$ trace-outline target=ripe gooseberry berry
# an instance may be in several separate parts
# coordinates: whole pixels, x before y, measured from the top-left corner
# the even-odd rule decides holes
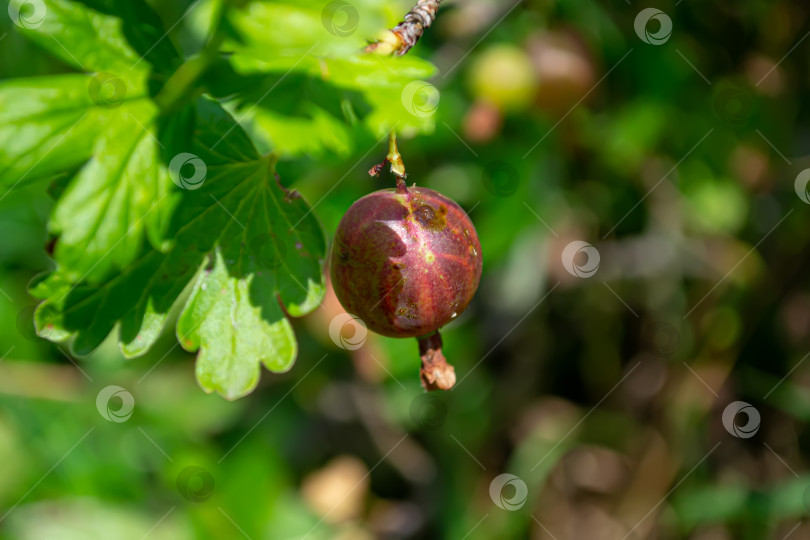
[[[331,280],[336,296],[346,311],[360,318],[370,330],[385,336],[403,338],[418,337],[422,367],[419,375],[426,390],[449,389],[455,384],[454,368],[446,362],[442,352],[442,342],[438,330],[461,314],[468,306],[479,284],[482,270],[481,248],[474,226],[462,208],[451,199],[431,189],[414,186],[408,189],[402,177],[397,177],[397,187],[374,192],[356,201],[342,218],[336,232],[330,259]]]

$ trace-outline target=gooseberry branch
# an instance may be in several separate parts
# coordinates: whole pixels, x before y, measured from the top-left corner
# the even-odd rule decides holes
[[[437,15],[438,8],[443,0],[419,0],[416,6],[406,14],[403,20],[399,24],[383,33],[377,41],[369,44],[366,48],[366,52],[375,52],[386,55],[393,54],[399,56],[406,54],[416,43],[423,34],[425,29],[431,26]]]

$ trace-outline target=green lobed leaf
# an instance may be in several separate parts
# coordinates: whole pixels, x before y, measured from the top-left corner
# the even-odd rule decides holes
[[[24,35],[75,68],[87,72],[110,72],[123,79],[137,78],[154,68],[163,73],[170,72],[179,62],[179,56],[169,40],[164,39],[160,20],[151,8],[142,0],[128,0],[124,2],[116,0],[38,0],[38,4],[44,6],[41,23],[17,29]],[[21,0],[16,0],[20,5],[25,3]]]
[[[171,205],[171,179],[159,158],[157,107],[148,99],[150,74],[154,67],[143,55],[168,71],[180,58],[169,42],[161,41],[157,15],[141,0],[123,3],[104,0],[69,1],[65,0],[43,0],[44,12],[40,23],[19,31],[74,67],[97,73],[12,81],[0,85],[0,182],[12,189],[25,181],[31,181],[85,164],[71,181],[55,207],[48,231],[58,237],[54,256],[67,277],[75,281],[101,282],[111,271],[120,271],[134,261],[141,248],[146,232],[154,247],[160,248]]]
[[[161,247],[165,225],[171,214],[171,205],[178,197],[166,167],[160,160],[160,151],[156,125],[157,109],[150,101],[142,100],[121,107],[118,114],[96,141],[93,151],[93,156],[69,185],[55,207],[49,225],[49,231],[58,236],[55,251],[55,258],[74,280],[101,281],[113,270],[120,271],[130,264],[141,251],[144,234],[148,229],[154,247]]]
[[[19,79],[0,82],[0,185],[10,188],[51,176],[65,169],[77,167],[89,159],[100,125],[106,125],[115,113],[93,101],[87,89],[94,77],[87,75],[64,75],[31,79]],[[142,96],[130,91],[128,99],[137,99]]]
[[[361,52],[368,39],[391,24],[379,2],[356,6],[343,3],[341,13],[332,18],[328,9],[336,2],[312,0],[303,3],[254,1],[230,12],[229,20],[235,36],[226,45],[237,80],[263,80],[263,84],[239,89],[239,101],[234,109],[238,118],[260,144],[267,141],[279,144],[284,155],[307,154],[317,156],[325,148],[339,155],[347,154],[352,150],[339,142],[346,139],[344,126],[359,119],[361,125],[376,139],[393,129],[409,134],[432,132],[435,126],[434,114],[439,91],[423,81],[437,73],[433,65],[413,54],[403,57],[384,57]],[[227,96],[229,83],[220,79],[210,81],[218,94]],[[278,104],[279,96],[294,96],[299,100],[283,107]],[[286,86],[296,86],[297,92],[285,92]],[[320,105],[316,110],[306,104],[310,101]],[[331,133],[333,136],[313,136],[312,133]]]
[[[184,349],[200,352],[197,363],[197,377],[203,388],[233,399],[249,393],[258,382],[260,362],[273,372],[290,369],[297,351],[294,333],[278,300],[296,317],[316,309],[325,293],[321,269],[326,249],[324,234],[306,203],[293,192],[286,191],[274,177],[272,158],[259,156],[242,129],[237,127],[224,134],[235,122],[217,103],[201,98],[193,108],[191,152],[204,162],[205,179],[197,189],[185,191],[172,216],[168,236],[174,240],[164,254],[148,247],[134,263],[103,283],[82,283],[77,286],[62,268],[32,284],[31,294],[44,300],[35,315],[37,329],[41,336],[58,341],[74,337],[73,352],[83,354],[95,349],[117,325],[123,353],[129,356],[144,354],[158,338],[170,310],[193,280],[191,293],[178,322],[177,336]]]

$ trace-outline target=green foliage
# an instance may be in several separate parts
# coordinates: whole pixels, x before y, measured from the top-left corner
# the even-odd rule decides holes
[[[410,114],[401,96],[405,85],[433,74],[435,68],[419,58],[385,59],[362,55],[360,32],[348,39],[322,21],[323,2],[285,3],[251,2],[238,8],[219,2],[210,2],[211,30],[200,49],[184,55],[167,39],[160,18],[143,2],[45,0],[46,19],[20,32],[79,72],[34,79],[11,79],[0,84],[0,183],[10,190],[37,180],[50,179],[57,199],[47,228],[54,241],[56,269],[32,283],[31,293],[42,301],[34,315],[38,334],[55,341],[71,339],[75,354],[88,354],[117,329],[122,352],[129,357],[145,354],[160,335],[174,306],[184,302],[177,326],[178,341],[188,351],[199,351],[196,374],[202,387],[232,399],[248,394],[258,382],[260,363],[275,372],[287,371],[294,363],[298,347],[287,315],[301,316],[317,308],[324,294],[322,265],[326,250],[324,235],[311,207],[296,193],[283,186],[274,169],[279,157],[353,152],[356,138],[380,137],[392,129],[414,132],[433,129],[430,116]],[[369,24],[383,23],[381,18],[367,18]]]

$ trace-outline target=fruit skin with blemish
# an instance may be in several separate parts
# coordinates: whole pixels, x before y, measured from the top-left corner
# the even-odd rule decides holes
[[[435,368],[443,372],[431,373],[431,364],[444,364],[438,330],[462,313],[468,306],[479,284],[482,270],[481,247],[474,226],[462,208],[451,199],[431,189],[415,186],[408,189],[399,178],[397,188],[378,191],[365,196],[354,203],[343,217],[336,232],[330,259],[331,280],[336,294],[346,311],[360,317],[370,330],[389,337],[419,337],[423,363],[422,379],[427,389],[450,387],[456,381],[451,366]]]

